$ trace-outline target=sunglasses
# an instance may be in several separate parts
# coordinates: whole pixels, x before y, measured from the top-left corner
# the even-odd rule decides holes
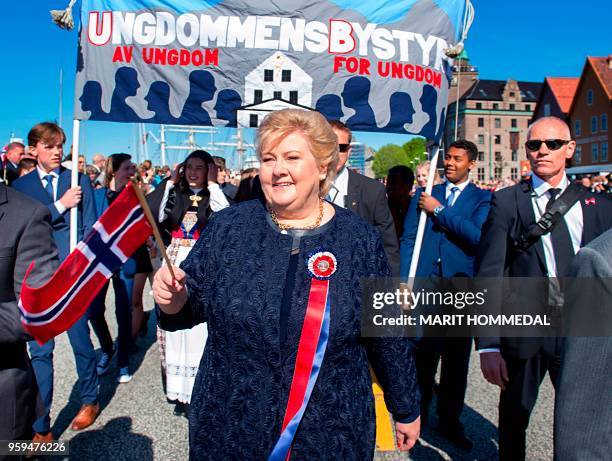
[[[557,150],[568,143],[572,140],[552,139],[547,140],[530,140],[525,143],[526,148],[531,151],[536,151],[540,149],[542,143],[545,143],[549,150]]]
[[[347,152],[349,149],[350,148],[350,144],[339,144],[339,151],[342,152]]]

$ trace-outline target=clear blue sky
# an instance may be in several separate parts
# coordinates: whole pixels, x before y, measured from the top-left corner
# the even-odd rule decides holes
[[[479,68],[481,78],[498,79],[514,78],[525,81],[542,81],[545,76],[579,76],[587,55],[604,56],[612,53],[612,3],[605,0],[583,0],[579,2],[567,0],[519,0],[513,1],[473,0],[476,15],[467,43],[467,50],[472,63]],[[3,68],[0,77],[2,92],[0,119],[0,143],[5,144],[12,133],[19,137],[25,137],[29,128],[39,121],[59,119],[59,72],[63,68],[64,84],[62,125],[71,138],[77,35],[75,30],[68,32],[60,29],[50,21],[49,9],[64,9],[69,0],[3,2],[2,7],[4,44],[1,53]],[[133,125],[104,122],[87,122],[82,125],[85,133],[82,149],[89,159],[96,152],[107,154],[122,151],[134,153],[136,149],[136,131]],[[356,133],[356,138],[376,149],[382,145],[391,142],[400,144],[408,140],[409,136],[369,133]],[[226,141],[233,133],[229,130],[222,130],[215,141]],[[160,153],[151,138],[148,144],[150,156],[154,157]],[[158,127],[148,124],[147,129],[157,133]]]

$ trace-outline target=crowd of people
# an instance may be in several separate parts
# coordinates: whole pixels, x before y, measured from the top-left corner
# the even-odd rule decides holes
[[[565,163],[576,147],[566,123],[552,116],[539,119],[529,128],[525,150],[533,172],[519,182],[509,180],[482,182],[470,180],[479,156],[475,144],[461,139],[446,147],[442,171],[436,172],[431,193],[424,191],[431,165],[424,161],[413,170],[401,164],[390,169],[384,183],[347,168],[353,134],[341,121],[327,121],[316,111],[284,110],[268,114],[259,128],[256,148],[261,167],[231,174],[224,159],[196,149],[177,165],[156,167],[148,160],[136,166],[129,154],[94,155],[90,165],[79,155],[79,185],[72,188],[63,150],[66,137],[57,124],[43,122],[30,129],[26,146],[15,141],[7,146],[0,185],[0,228],[4,229],[3,213],[14,219],[14,245],[0,249],[0,284],[4,287],[0,325],[2,347],[10,347],[17,359],[0,367],[0,376],[14,376],[13,385],[0,378],[0,395],[17,408],[12,421],[0,422],[0,439],[54,440],[50,424],[53,401],[53,339],[42,345],[30,339],[20,325],[17,303],[26,267],[36,258],[33,280],[44,281],[69,253],[70,209],[77,207],[79,240],[84,236],[131,180],[138,177],[162,240],[148,239],[111,278],[84,315],[68,331],[78,373],[81,406],[70,427],[79,431],[93,424],[101,410],[98,400],[98,379],[116,365],[118,383],[127,384],[133,379],[129,358],[149,322],[142,302],[147,278],[152,282],[163,390],[176,415],[189,417],[190,453],[196,459],[304,459],[372,459],[375,445],[375,423],[370,369],[384,391],[386,405],[395,422],[398,449],[406,452],[416,444],[422,426],[431,424],[430,407],[436,387],[438,433],[467,453],[474,447],[461,423],[473,337],[439,336],[367,338],[361,336],[361,283],[362,277],[408,277],[421,212],[428,215],[416,276],[435,281],[459,277],[563,277],[579,272],[581,247],[611,248],[612,207],[608,177],[581,178],[573,187],[565,172]],[[568,339],[484,337],[474,335],[484,378],[500,388],[499,421],[500,460],[525,460],[526,431],[539,386],[548,371],[557,392],[565,392],[555,424],[569,424],[562,407],[572,404],[572,416],[588,410],[561,385],[572,386],[564,376],[586,357]],[[118,331],[115,341],[105,319],[107,289],[112,283]],[[567,459],[584,459],[567,442],[555,439],[555,449]],[[543,218],[568,197],[570,188],[576,196],[546,228]],[[610,388],[609,363],[592,364],[604,390]],[[611,445],[605,434],[586,434],[603,454]],[[90,327],[99,341],[100,352],[94,351]],[[610,403],[610,396],[595,391],[594,397]],[[571,360],[564,361],[565,343],[572,351]],[[162,260],[162,248],[167,248],[170,266]],[[434,380],[441,361],[440,382]],[[31,403],[39,397],[44,409]],[[537,226],[545,229],[533,238]]]

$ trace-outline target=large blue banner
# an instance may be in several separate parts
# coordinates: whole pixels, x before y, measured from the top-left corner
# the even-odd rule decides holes
[[[224,0],[83,0],[77,71],[75,114],[78,119],[176,124],[226,126],[256,126],[269,110],[290,107],[319,110],[329,118],[341,120],[354,130],[418,134],[429,139],[439,139],[443,125],[452,61],[443,51],[458,41],[466,0],[329,0],[325,1],[281,0],[271,2]]]

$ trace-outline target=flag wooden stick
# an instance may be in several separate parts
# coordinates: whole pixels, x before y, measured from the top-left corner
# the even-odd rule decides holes
[[[171,274],[172,278],[176,280],[175,274],[172,268],[172,265],[166,251],[166,249],[158,229],[157,223],[153,216],[150,208],[141,190],[138,182],[135,178],[131,178],[130,180],[140,203],[144,213],[152,228],[155,239],[165,261]]]

